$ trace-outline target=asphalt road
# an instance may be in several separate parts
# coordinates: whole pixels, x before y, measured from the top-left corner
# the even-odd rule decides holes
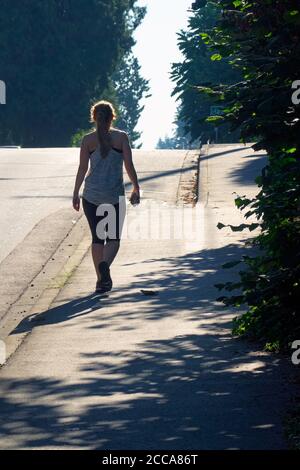
[[[195,210],[204,229],[192,244],[184,239],[125,239],[112,269],[114,289],[108,297],[97,297],[93,291],[95,280],[90,251],[86,252],[78,268],[64,285],[49,309],[40,308],[35,314],[19,323],[10,336],[29,335],[0,372],[0,448],[5,449],[195,449],[286,449],[283,426],[284,415],[289,405],[291,386],[285,360],[261,351],[260,347],[231,337],[231,321],[237,313],[215,301],[218,294],[215,284],[228,280],[228,271],[221,268],[222,264],[238,257],[245,248],[238,242],[244,235],[228,230],[221,231],[216,228],[216,222],[237,223],[242,216],[233,205],[234,193],[254,195],[258,188],[252,182],[263,164],[263,156],[254,155],[250,147],[234,146],[214,147],[201,157],[200,174],[200,201]],[[159,196],[161,204],[167,198],[171,204],[161,206],[171,213],[177,190],[180,155],[176,163],[171,154],[163,164],[156,159],[146,160],[139,166],[148,191]],[[168,218],[166,211],[163,218],[153,214],[155,227]],[[131,216],[137,210],[130,208]],[[145,290],[155,294],[144,295]]]
[[[0,149],[0,234],[1,238],[0,251],[0,262],[18,245],[40,220],[62,209],[70,207],[73,188],[79,157],[79,150],[72,148],[54,148],[50,149]],[[170,202],[176,197],[169,187],[176,187],[185,151],[165,151],[147,152],[139,150],[134,150],[134,159],[144,191],[143,197],[159,198]],[[160,179],[163,175],[164,184],[160,185]]]

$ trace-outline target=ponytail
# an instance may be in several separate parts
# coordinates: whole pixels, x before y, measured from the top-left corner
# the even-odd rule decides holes
[[[96,129],[98,141],[100,149],[101,156],[102,158],[106,158],[110,150],[111,146],[109,135],[106,123],[102,119],[102,118],[97,117],[96,122]]]
[[[96,129],[98,141],[100,149],[100,153],[102,158],[106,158],[111,148],[111,141],[109,131],[112,122],[116,116],[114,108],[112,104],[107,101],[102,100],[92,106],[91,111],[91,120],[96,123]]]

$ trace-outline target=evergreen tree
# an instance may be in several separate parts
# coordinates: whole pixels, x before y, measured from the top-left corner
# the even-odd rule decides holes
[[[213,106],[215,102],[211,96],[205,96],[199,92],[198,87],[202,85],[209,86],[210,84],[229,83],[233,83],[240,75],[229,64],[229,60],[222,60],[218,54],[214,55],[201,38],[205,39],[206,32],[216,24],[221,15],[221,11],[209,1],[206,6],[199,11],[195,12],[190,18],[187,30],[178,32],[178,42],[179,48],[183,54],[184,58],[183,62],[175,63],[172,66],[171,77],[176,84],[172,95],[178,95],[176,99],[180,101],[179,112],[179,118],[184,124],[184,129],[185,135],[189,135],[191,141],[201,139],[203,143],[208,140],[215,141],[216,137],[215,128],[215,124],[206,122],[206,118],[215,113]],[[219,141],[236,141],[237,135],[229,134],[227,127],[219,130]],[[213,55],[213,61],[210,59]]]
[[[134,43],[132,36],[134,30],[141,21],[145,13],[145,8],[135,6],[136,0],[45,0],[41,2],[34,0],[1,0],[0,39],[2,46],[0,50],[0,79],[5,81],[7,89],[7,104],[0,107],[0,144],[18,144],[26,147],[47,146],[64,146],[69,144],[71,136],[78,130],[86,127],[91,102],[99,97],[108,86],[110,79],[123,56],[129,52]]]
[[[112,78],[112,85],[115,92],[118,113],[118,117],[116,122],[116,126],[126,131],[129,135],[133,146],[138,148],[142,145],[136,142],[141,138],[141,133],[135,130],[139,119],[144,107],[141,103],[141,99],[150,97],[149,90],[149,81],[143,78],[140,73],[140,66],[136,57],[132,53],[128,53],[123,59]]]
[[[184,120],[180,118],[182,111],[181,106],[179,106],[176,113],[176,118],[173,123],[175,127],[171,136],[166,135],[164,138],[160,138],[156,146],[157,149],[193,149],[201,147],[201,139],[197,138],[198,139],[193,140],[187,128],[186,124]]]

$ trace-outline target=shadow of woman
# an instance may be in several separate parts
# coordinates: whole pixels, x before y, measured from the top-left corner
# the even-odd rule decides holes
[[[95,292],[84,297],[78,298],[54,307],[36,314],[31,315],[22,320],[12,333],[13,334],[18,334],[32,331],[36,325],[55,324],[68,321],[80,316],[83,316],[95,310],[102,308],[101,303],[101,299],[107,298],[108,294],[99,294]]]

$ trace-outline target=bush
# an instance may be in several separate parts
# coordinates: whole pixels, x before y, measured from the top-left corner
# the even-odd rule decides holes
[[[240,282],[234,284],[230,282],[217,287],[229,291],[239,289],[238,294],[219,298],[227,305],[247,304],[247,312],[235,320],[234,333],[250,336],[264,341],[266,349],[285,350],[292,341],[300,338],[299,304],[300,296],[300,239],[299,235],[300,221],[300,106],[292,102],[292,83],[300,77],[299,55],[300,51],[300,14],[298,2],[294,0],[281,1],[277,0],[252,1],[242,0],[234,1],[222,0],[209,3],[223,9],[222,18],[202,39],[211,48],[212,54],[229,59],[233,67],[241,72],[242,80],[233,86],[228,85],[210,88],[202,87],[200,91],[227,103],[222,119],[231,125],[231,130],[240,129],[243,142],[257,140],[253,150],[265,149],[269,155],[268,164],[257,181],[260,191],[253,200],[241,197],[236,198],[236,206],[245,212],[245,218],[255,215],[261,230],[251,243],[258,248],[258,256],[243,257],[244,268],[240,272]],[[252,224],[245,224],[238,229],[254,229]]]

